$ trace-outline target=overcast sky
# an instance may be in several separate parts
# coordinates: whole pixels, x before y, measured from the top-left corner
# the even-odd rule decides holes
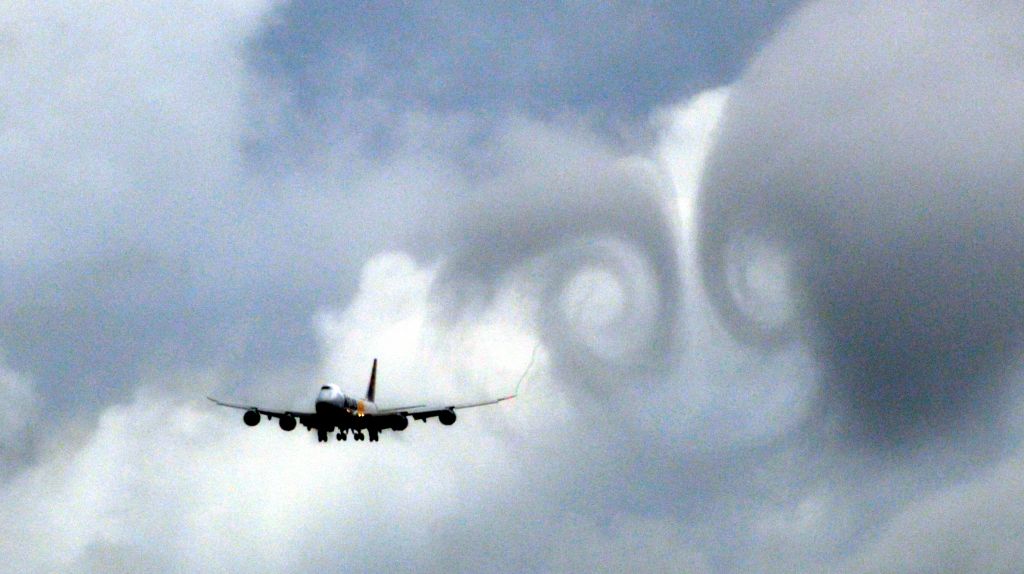
[[[1012,572],[1024,558],[1021,327],[1024,323],[1024,9],[1010,0],[866,2],[527,3],[488,9],[463,3],[218,2],[16,3],[0,13],[0,549],[3,572],[213,571],[838,572]],[[360,395],[374,357],[380,358],[378,402],[469,401],[508,393],[531,364],[516,401],[461,413],[455,426],[415,424],[376,443],[317,444],[312,434],[243,425],[239,413],[210,406],[204,395],[280,408],[309,408],[318,384],[330,381]]]

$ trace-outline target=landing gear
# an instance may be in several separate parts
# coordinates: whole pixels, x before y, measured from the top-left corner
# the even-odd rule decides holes
[[[364,441],[368,439],[371,442],[379,442],[379,429],[366,429],[366,431],[346,428],[339,428],[334,435],[338,441],[347,441],[350,433],[354,441]],[[333,428],[331,429],[317,429],[318,442],[328,442],[330,434],[335,432]]]

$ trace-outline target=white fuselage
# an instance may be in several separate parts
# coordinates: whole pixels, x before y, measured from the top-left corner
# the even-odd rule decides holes
[[[361,400],[348,397],[342,393],[337,385],[329,384],[321,386],[316,402],[316,413],[321,414],[345,415],[356,417],[361,417],[367,415],[376,415],[378,411],[377,406],[372,401]]]

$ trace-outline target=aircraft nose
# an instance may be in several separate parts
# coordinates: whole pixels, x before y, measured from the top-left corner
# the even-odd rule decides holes
[[[329,385],[324,385],[320,387],[319,395],[318,393],[319,398],[328,398],[332,396],[332,395],[336,393],[336,389]]]

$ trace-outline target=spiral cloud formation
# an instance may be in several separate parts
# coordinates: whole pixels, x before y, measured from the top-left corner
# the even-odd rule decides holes
[[[924,435],[962,435],[981,427],[990,429],[1020,346],[1024,316],[1024,194],[1024,161],[1017,151],[1024,132],[1024,100],[1020,96],[1024,42],[1018,31],[1024,15],[1016,2],[991,2],[813,3],[794,17],[753,61],[733,91],[717,144],[709,160],[700,201],[700,260],[709,294],[737,337],[759,344],[775,344],[797,335],[809,339],[827,368],[828,404],[860,440],[880,442],[916,442]],[[753,268],[768,276],[753,294],[738,280]]]

